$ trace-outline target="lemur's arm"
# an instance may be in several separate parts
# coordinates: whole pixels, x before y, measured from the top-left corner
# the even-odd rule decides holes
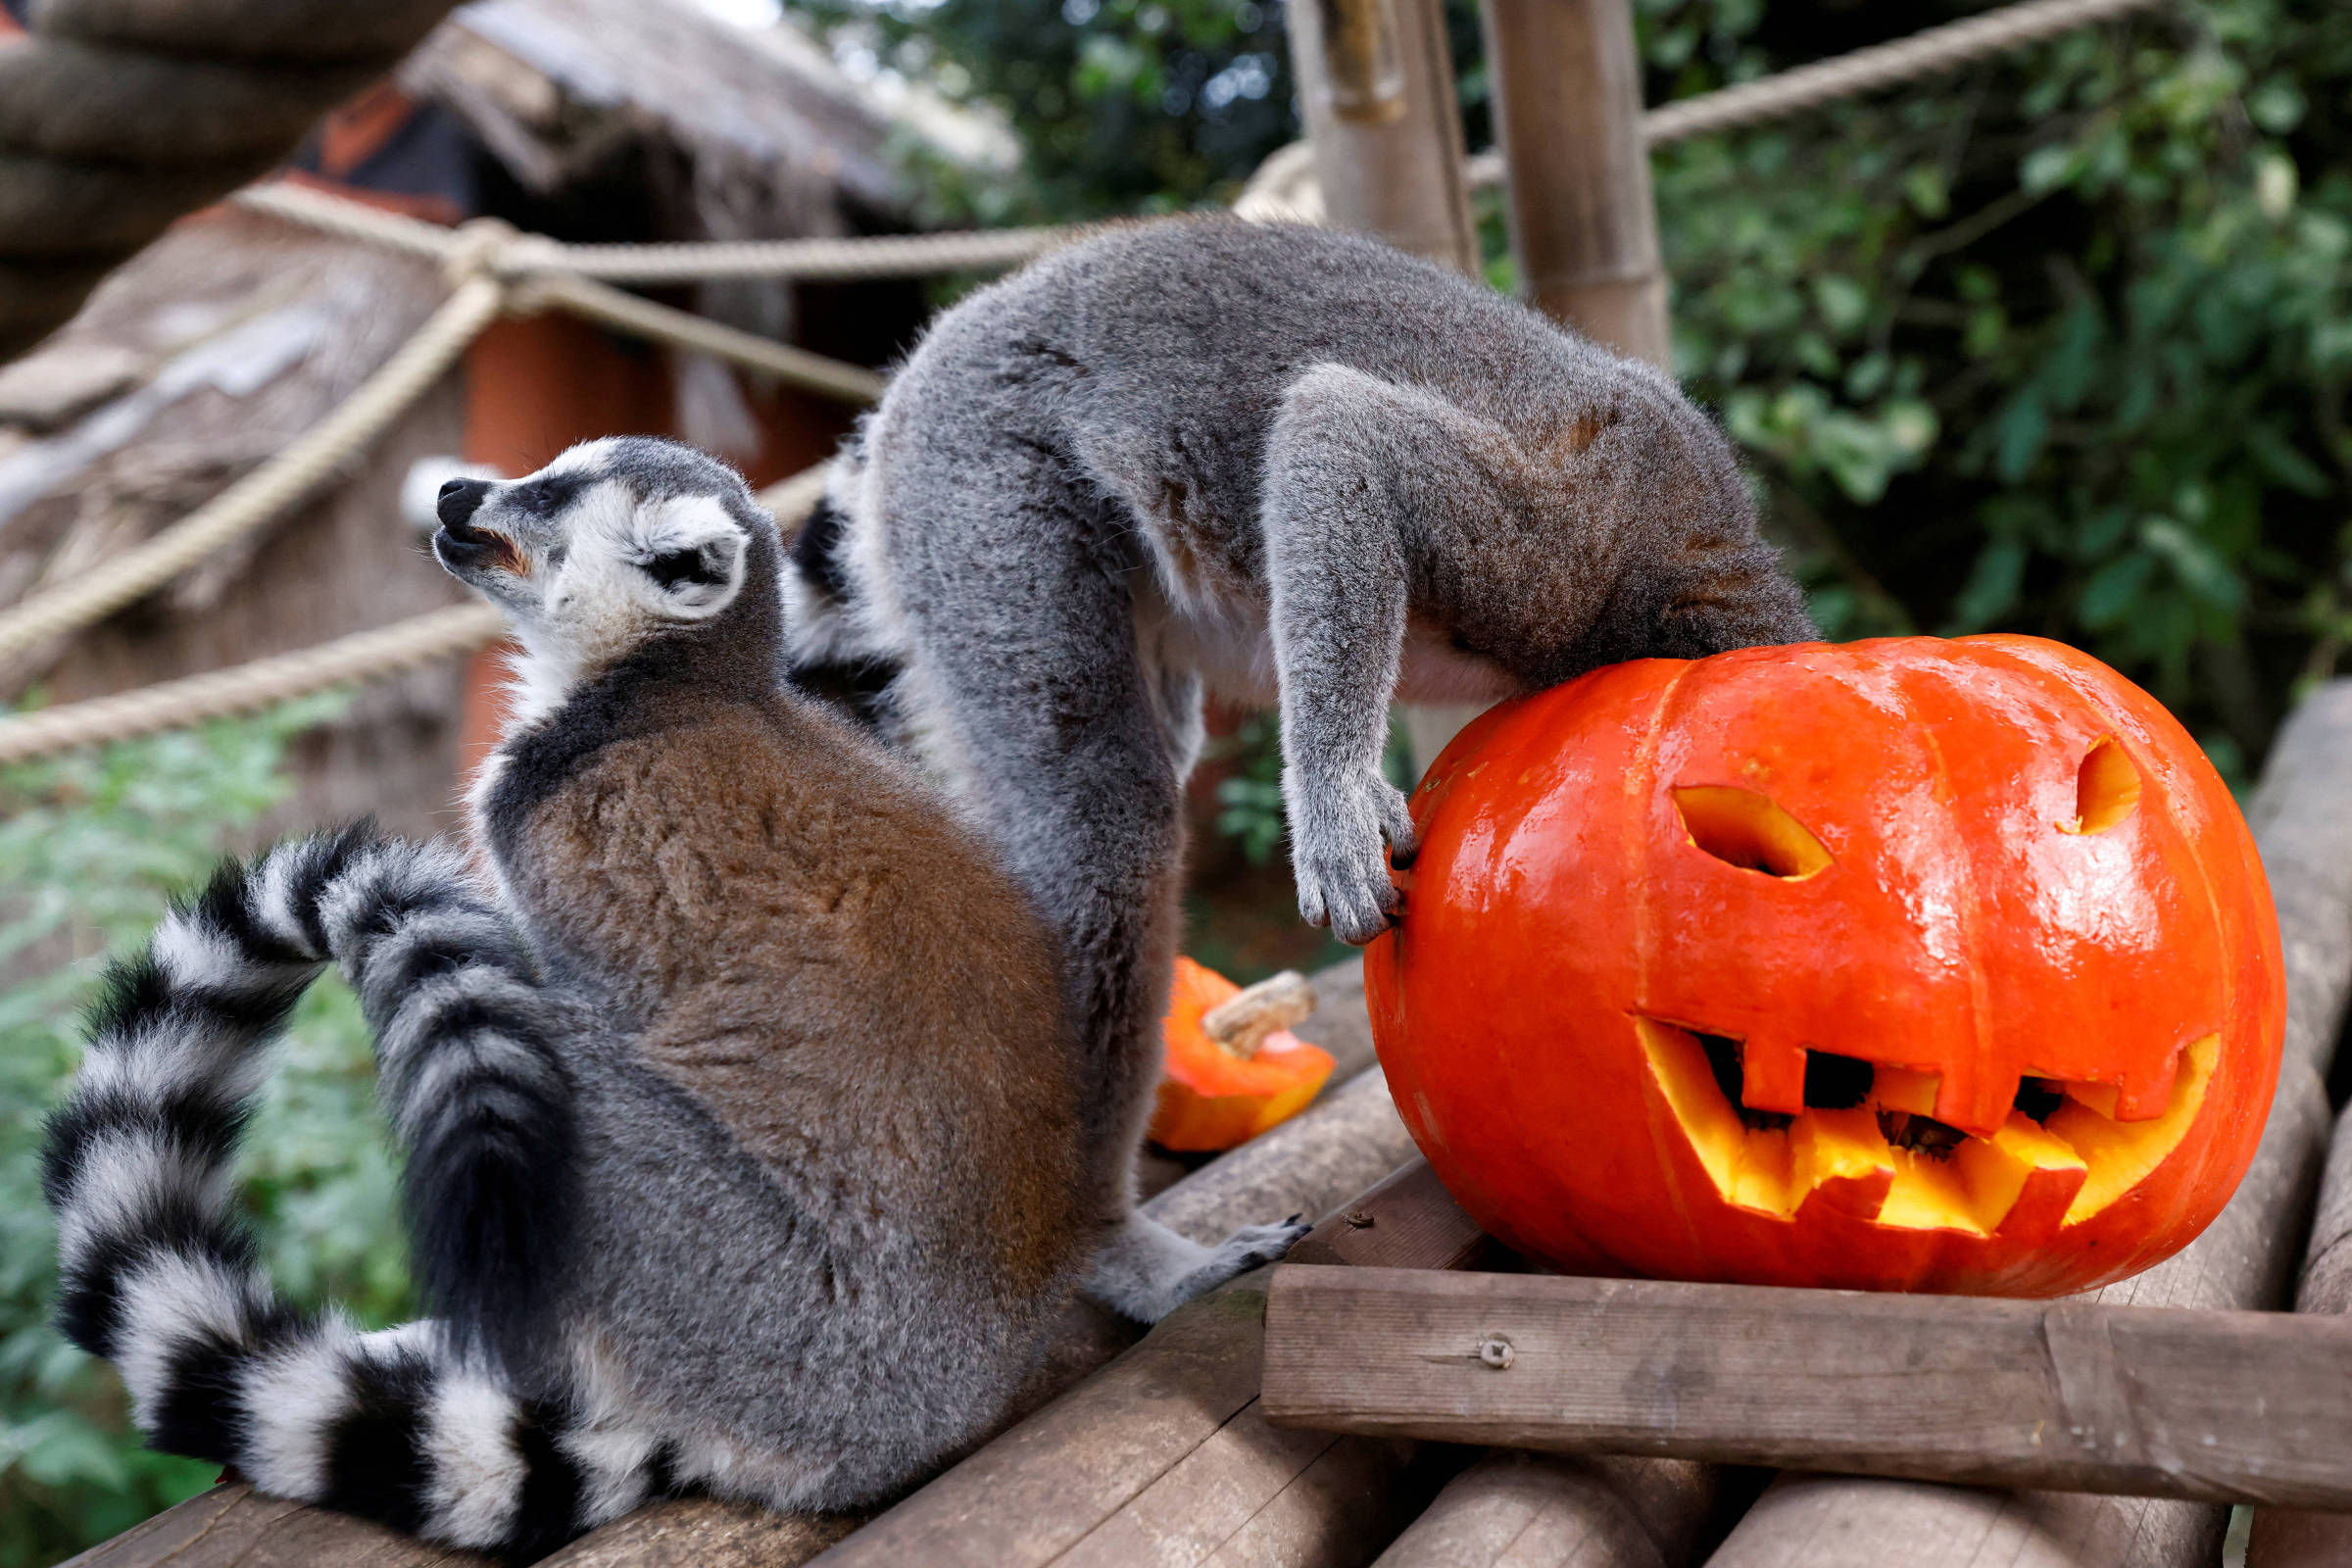
[[[1387,927],[1400,901],[1388,873],[1384,840],[1404,862],[1416,847],[1404,796],[1385,780],[1381,765],[1406,627],[1412,558],[1414,492],[1439,486],[1465,500],[1488,487],[1459,440],[1465,416],[1426,395],[1337,365],[1312,368],[1288,389],[1270,433],[1261,515],[1271,600],[1270,620],[1280,684],[1285,802],[1291,823],[1294,867],[1303,918],[1352,944],[1365,944]]]

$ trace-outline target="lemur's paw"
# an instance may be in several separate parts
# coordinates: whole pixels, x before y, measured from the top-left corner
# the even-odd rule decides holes
[[[1177,1289],[1179,1302],[1194,1298],[1257,1266],[1279,1260],[1313,1228],[1294,1216],[1284,1222],[1247,1226],[1232,1233],[1213,1250],[1208,1261],[1186,1276]]]
[[[1365,773],[1344,783],[1311,785],[1297,792],[1293,814],[1294,867],[1301,914],[1309,925],[1328,926],[1340,940],[1360,947],[1389,928],[1403,900],[1391,878],[1391,854],[1396,866],[1409,864],[1418,845],[1403,794],[1375,774]]]

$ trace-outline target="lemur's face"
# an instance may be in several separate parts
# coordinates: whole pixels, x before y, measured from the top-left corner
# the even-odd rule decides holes
[[[723,612],[743,589],[752,535],[737,512],[750,503],[747,489],[733,471],[691,448],[649,438],[613,438],[577,446],[534,474],[512,482],[453,479],[439,492],[433,551],[446,569],[505,611],[531,653],[580,668],[608,663],[651,637],[692,628]]]

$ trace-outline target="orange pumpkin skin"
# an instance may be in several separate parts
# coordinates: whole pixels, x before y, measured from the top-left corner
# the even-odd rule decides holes
[[[1291,1117],[1312,1101],[1337,1064],[1329,1054],[1283,1029],[1268,1034],[1246,1060],[1221,1047],[1201,1028],[1204,1014],[1241,992],[1240,986],[1190,958],[1179,955],[1169,1012],[1163,1021],[1164,1067],[1149,1137],[1164,1149],[1181,1152],[1227,1151]]]
[[[1377,1046],[1401,1114],[1436,1172],[1473,1216],[1509,1245],[1564,1270],[1784,1285],[2044,1296],[2090,1288],[2144,1269],[2184,1246],[2221,1210],[2256,1152],[2278,1073],[2285,1004],[2276,915],[2250,835],[2219,776],[2162,706],[2093,659],[2038,638],[1991,636],[1785,647],[1614,666],[1493,710],[1456,738],[1431,768],[1411,803],[1421,839],[1399,925],[1367,948],[1366,979]],[[1807,1106],[1808,1050],[1870,1061],[1868,1101],[1845,1110]],[[1943,1157],[1900,1143],[1922,1128],[1952,1143]]]

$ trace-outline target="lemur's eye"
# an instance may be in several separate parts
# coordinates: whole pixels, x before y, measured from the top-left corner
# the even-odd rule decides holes
[[[682,583],[716,585],[723,580],[700,549],[686,549],[655,555],[643,564],[645,571],[663,589],[674,589]]]

